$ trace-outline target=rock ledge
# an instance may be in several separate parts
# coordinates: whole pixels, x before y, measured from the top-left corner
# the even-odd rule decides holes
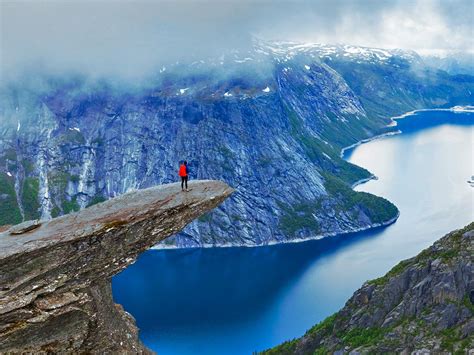
[[[128,352],[139,353],[150,352],[140,343],[134,319],[119,305],[113,303],[110,278],[133,263],[141,252],[180,230],[195,218],[217,206],[234,191],[220,181],[194,181],[189,184],[190,192],[181,192],[179,184],[170,184],[132,192],[78,212],[51,220],[31,223],[20,228],[14,227],[0,233],[0,352],[82,352],[105,353]]]

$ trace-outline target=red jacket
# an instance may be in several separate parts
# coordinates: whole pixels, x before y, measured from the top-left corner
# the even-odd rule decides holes
[[[179,176],[182,177],[186,177],[187,175],[187,166],[183,164],[181,164],[179,171]]]

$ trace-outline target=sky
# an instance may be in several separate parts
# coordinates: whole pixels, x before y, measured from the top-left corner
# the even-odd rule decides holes
[[[267,0],[263,1],[239,0],[165,0],[150,1],[136,0],[65,0],[61,1],[29,0],[16,1],[0,0],[0,72],[2,76],[40,65],[57,70],[82,70],[95,74],[109,74],[134,75],[147,72],[166,62],[184,59],[190,55],[203,56],[214,55],[229,49],[246,50],[250,45],[253,38],[325,43],[341,43],[375,47],[412,49],[422,53],[443,53],[447,51],[473,51],[474,0],[312,0]]]

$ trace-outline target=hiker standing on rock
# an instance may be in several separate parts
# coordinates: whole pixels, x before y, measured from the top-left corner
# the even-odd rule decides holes
[[[179,175],[181,178],[181,186],[183,192],[185,188],[187,192],[188,190],[188,170],[187,161],[184,161],[180,166],[179,171]]]

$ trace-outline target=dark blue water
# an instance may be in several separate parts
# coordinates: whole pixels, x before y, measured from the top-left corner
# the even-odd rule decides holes
[[[346,153],[346,158],[376,174],[379,180],[369,182],[356,188],[389,198],[402,211],[399,220],[391,226],[368,232],[329,238],[301,243],[254,248],[224,248],[220,249],[147,251],[138,261],[113,279],[113,291],[116,302],[120,303],[136,318],[141,338],[147,346],[161,354],[243,354],[267,348],[286,340],[302,335],[308,328],[339,309],[356,289],[366,280],[380,276],[401,260],[416,254],[448,231],[462,226],[474,220],[474,190],[466,181],[473,175],[474,113],[424,112],[398,121],[403,134],[376,140],[362,145]]]

